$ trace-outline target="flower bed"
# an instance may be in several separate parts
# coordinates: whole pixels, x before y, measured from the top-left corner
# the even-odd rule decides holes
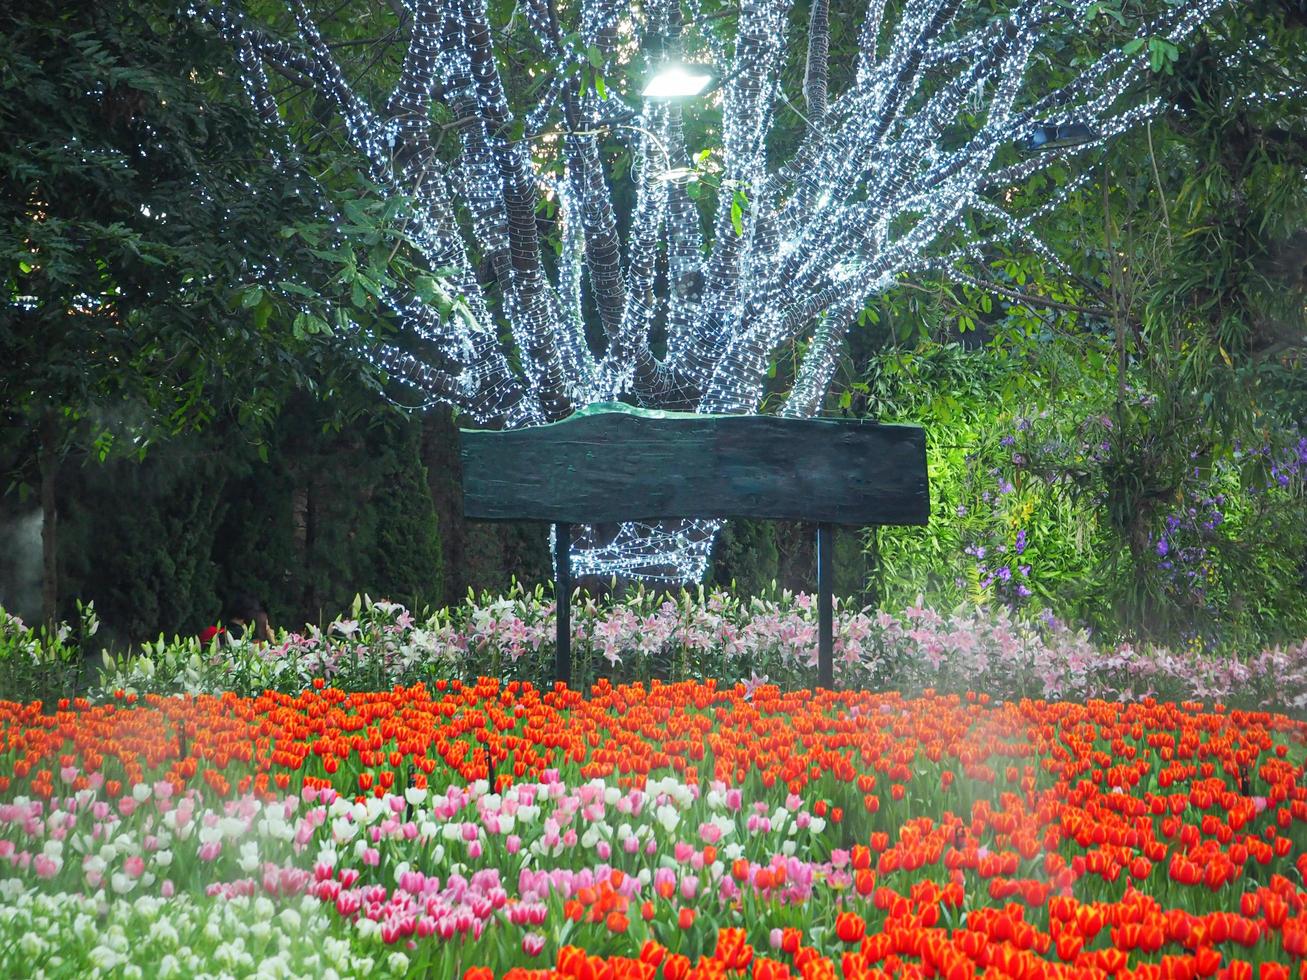
[[[969,976],[1276,977],[1301,968],[1307,951],[1307,789],[1302,784],[1305,725],[1280,715],[1164,703],[993,701],[983,696],[797,691],[706,683],[598,686],[588,695],[486,679],[351,694],[320,681],[298,694],[135,696],[44,705],[0,703],[0,973],[7,975],[155,975],[156,971],[310,975],[548,976],[621,978]]]
[[[982,690],[1001,698],[1204,700],[1300,713],[1307,711],[1307,642],[1236,656],[1226,651],[1176,650],[1123,644],[1106,648],[1050,617],[1017,620],[1006,609],[940,612],[916,604],[898,614],[838,606],[835,624],[835,677],[837,686],[881,690]],[[194,639],[161,640],[106,662],[97,690],[255,695],[269,688],[295,694],[319,676],[346,690],[378,690],[459,675],[470,682],[480,675],[550,684],[554,667],[554,605],[540,592],[487,597],[419,619],[396,603],[359,601],[350,617],[302,634],[282,634],[274,644],[202,645]],[[639,592],[601,604],[585,597],[574,606],[573,678],[583,687],[601,675],[630,681],[718,679],[804,688],[815,682],[817,624],[815,603],[805,594],[742,601],[725,593],[682,593],[674,599]],[[43,651],[35,634],[15,627],[0,609],[0,666],[12,674],[44,656],[65,674],[67,650]]]

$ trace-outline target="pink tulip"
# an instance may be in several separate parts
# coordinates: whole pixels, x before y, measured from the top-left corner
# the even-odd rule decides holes
[[[522,950],[527,956],[534,957],[539,956],[545,947],[545,940],[544,936],[534,933],[528,933],[522,937]]]

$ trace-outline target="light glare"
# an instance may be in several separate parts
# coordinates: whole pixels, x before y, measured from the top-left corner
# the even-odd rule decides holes
[[[711,81],[711,75],[691,71],[680,65],[671,65],[663,68],[651,78],[642,93],[644,98],[661,98],[665,99],[697,96]]]

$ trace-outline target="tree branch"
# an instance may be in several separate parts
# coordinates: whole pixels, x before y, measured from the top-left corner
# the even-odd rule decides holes
[[[828,64],[830,36],[829,13],[829,0],[812,0],[809,23],[809,34],[804,83],[805,100],[812,122],[819,122],[824,117],[827,107]]]

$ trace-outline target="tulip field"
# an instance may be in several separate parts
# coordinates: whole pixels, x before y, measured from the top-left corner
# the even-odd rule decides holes
[[[0,968],[2,976],[427,976],[441,978],[732,978],[1018,977],[1272,978],[1307,975],[1307,795],[1303,764],[1307,725],[1278,714],[1194,703],[994,701],[985,696],[796,690],[695,681],[595,686],[587,693],[486,679],[348,693],[319,678],[299,694],[164,696],[123,692],[93,701],[0,702]]]

